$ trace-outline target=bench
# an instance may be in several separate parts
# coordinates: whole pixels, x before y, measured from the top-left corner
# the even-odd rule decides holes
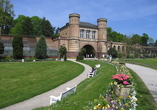
[[[55,96],[51,95],[50,98],[50,105],[57,102],[57,101],[61,101],[62,98],[64,98],[70,94],[71,94],[76,91],[77,84],[76,86],[75,84],[75,86],[71,88],[67,87],[66,90],[67,91],[61,92],[59,96]]]
[[[93,75],[96,75],[97,69],[98,68],[102,65],[99,64],[95,65],[95,67],[96,69],[91,73],[90,71],[87,75],[88,78],[95,76]]]
[[[87,75],[88,78],[95,76],[93,75],[97,75],[96,74],[97,69],[95,70],[91,73],[90,71]]]

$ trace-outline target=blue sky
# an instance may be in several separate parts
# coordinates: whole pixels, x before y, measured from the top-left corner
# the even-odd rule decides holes
[[[155,40],[157,40],[157,0],[10,0],[11,4],[15,5],[14,6],[14,12],[16,15],[15,19],[18,15],[23,15],[31,17],[33,16],[37,16],[41,18],[45,17],[46,19],[50,21],[53,27],[60,27],[64,26],[68,21],[69,23],[69,14],[73,13],[77,13],[80,14],[80,21],[87,22],[97,25],[97,19],[100,18],[105,18],[108,20],[107,25],[107,27],[111,27],[114,31],[130,36],[134,35],[132,34],[137,34],[141,35],[144,33],[148,34],[149,36]]]

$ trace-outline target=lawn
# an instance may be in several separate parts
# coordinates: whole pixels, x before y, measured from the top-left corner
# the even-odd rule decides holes
[[[51,105],[51,106],[40,108],[34,109],[37,110],[81,110],[86,106],[93,100],[98,98],[101,93],[102,95],[103,91],[105,91],[108,84],[111,80],[110,79],[112,74],[115,74],[116,71],[114,67],[108,64],[100,62],[94,61],[80,61],[87,64],[91,66],[92,67],[96,64],[100,63],[101,65],[97,72],[97,75],[92,78],[87,79],[80,83],[77,88],[77,91],[71,95],[61,101],[56,104]],[[136,73],[131,70],[130,71],[134,79],[136,84],[137,96],[138,100],[137,104],[138,104],[137,110],[157,110],[157,106],[152,96],[147,88],[140,78]]]
[[[135,64],[147,67],[155,69],[157,69],[157,57],[156,59],[154,58],[147,58],[145,59],[126,59],[126,62],[129,63]]]
[[[69,61],[62,62],[58,61],[54,61],[50,62],[35,62],[15,63],[0,63],[0,85],[1,83],[0,90],[0,108],[1,108],[17,103],[35,96],[39,94],[43,93],[52,89],[74,78],[84,71],[84,67],[83,66],[73,62]]]
[[[96,65],[94,64],[101,64],[101,66],[102,67],[98,68],[96,76],[92,77],[94,78],[89,78],[80,83],[77,87],[77,88],[76,92],[69,96],[64,99],[56,104],[53,105],[49,107],[39,108],[35,109],[38,110],[82,110],[83,108],[83,107],[87,106],[89,102],[94,100],[94,99],[98,98],[100,94],[102,94],[104,90],[105,90],[108,85],[108,84],[111,80],[111,75],[115,74],[116,72],[116,68],[111,65],[102,62],[94,61],[86,61],[84,60],[80,62],[82,62],[87,64],[91,66],[92,67]]]
[[[78,64],[68,61],[64,62],[55,61],[51,62],[42,62],[20,63],[0,63],[0,82],[2,85],[0,88],[0,108],[19,102],[32,97],[38,94],[40,94],[58,86],[63,83],[71,79],[72,79],[81,73],[84,69],[83,67]],[[92,78],[89,78],[80,83],[77,87],[77,91],[56,104],[53,105],[48,107],[40,108],[35,109],[37,110],[80,110],[84,107],[88,105],[89,103],[95,99],[106,90],[106,88],[109,82],[111,82],[111,75],[115,74],[116,72],[116,68],[111,65],[102,62],[94,61],[84,61],[84,60],[80,62],[82,62],[87,64],[91,66],[92,67],[99,63],[101,64],[101,66],[97,71],[97,75]],[[157,110],[157,106],[152,96],[147,88],[137,74],[130,70],[130,71],[134,78],[136,85],[138,104],[137,110]]]

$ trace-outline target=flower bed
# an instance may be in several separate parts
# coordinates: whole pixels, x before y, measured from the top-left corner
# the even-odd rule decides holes
[[[121,67],[119,73],[123,73],[122,74],[118,74],[114,75],[111,76],[112,82],[108,84],[106,91],[104,91],[104,93],[100,95],[98,99],[94,99],[94,101],[93,102],[89,102],[88,106],[84,107],[85,110],[136,110],[136,105],[137,107],[136,100],[137,102],[135,86],[134,85],[132,76],[129,73],[126,67],[125,68],[123,64],[122,68],[124,69],[121,69]],[[123,89],[127,88],[126,91]],[[116,86],[116,90],[115,88]]]

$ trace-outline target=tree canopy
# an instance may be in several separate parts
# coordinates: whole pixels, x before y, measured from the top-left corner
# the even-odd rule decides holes
[[[137,34],[133,34],[132,36],[127,36],[119,33],[115,31],[112,31],[114,30],[110,27],[107,27],[107,39],[108,41],[119,42],[126,42],[126,37],[129,41],[129,45],[133,45],[138,43],[139,44],[146,46],[149,44],[147,43],[154,43],[154,40],[150,37],[147,35],[149,34],[143,33],[141,36]]]
[[[23,15],[19,15],[17,19],[15,19],[13,25],[14,23],[14,27],[11,29],[11,33],[9,34],[18,35],[32,35],[33,30],[33,26],[32,22],[30,18]]]
[[[107,27],[107,39],[110,41],[119,42],[123,41],[123,40],[125,37],[126,36],[115,31],[113,31],[111,27]]]
[[[12,26],[13,17],[15,16],[13,8],[13,4],[12,3],[11,5],[9,0],[0,0],[0,26],[2,29],[2,34],[8,34],[10,30],[10,29]]]
[[[13,27],[10,32],[11,35],[23,35],[38,36],[44,35],[46,37],[50,37],[54,38],[59,37],[59,28],[57,28],[53,27],[49,21],[48,19],[47,21],[45,17],[41,18],[37,17],[39,16],[28,17],[23,15],[19,15],[16,19],[14,19],[13,23]]]

